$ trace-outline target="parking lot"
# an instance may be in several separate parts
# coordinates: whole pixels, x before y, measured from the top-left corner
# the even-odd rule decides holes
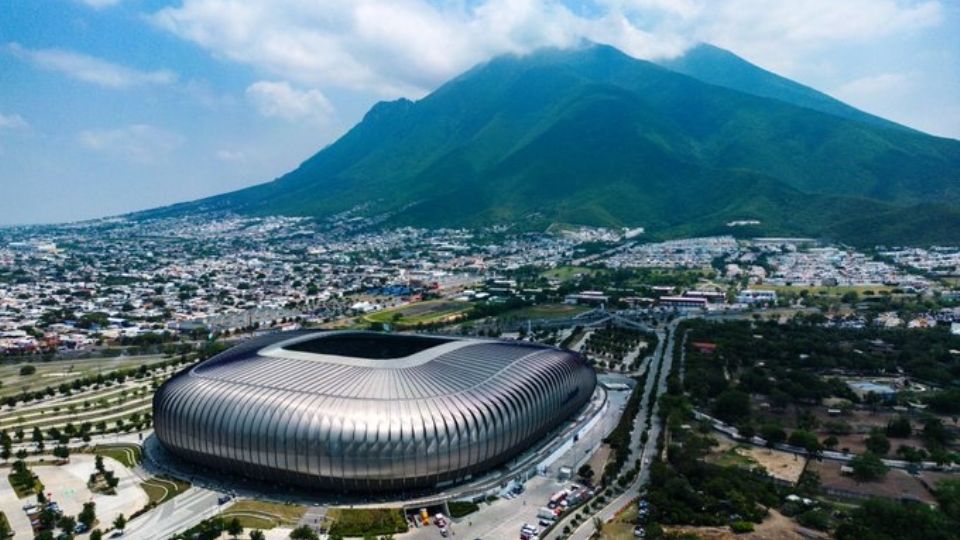
[[[498,498],[490,503],[480,503],[480,510],[464,517],[452,521],[448,526],[450,536],[496,540],[516,539],[521,538],[521,528],[525,523],[536,526],[540,530],[538,513],[558,491],[576,486],[583,490],[583,485],[571,480],[559,481],[558,476],[559,468],[566,466],[575,471],[578,466],[586,461],[599,446],[601,441],[616,425],[628,396],[629,391],[610,391],[608,395],[608,406],[595,426],[587,432],[548,468],[545,475],[537,475],[524,483],[522,493],[512,497],[511,486],[505,486]],[[405,539],[431,539],[442,538],[439,528],[432,524],[411,529],[408,533],[396,537]],[[610,381],[623,381],[625,377],[610,377]]]
[[[501,497],[491,503],[482,503],[479,511],[448,524],[451,535],[469,538],[498,539],[520,538],[521,527],[525,523],[537,526],[540,530],[538,514],[541,508],[547,506],[550,497],[559,491],[575,485],[582,490],[582,485],[571,481],[560,482],[554,477],[538,476],[528,481],[523,492],[517,496],[509,498]],[[412,529],[409,533],[398,536],[404,539],[435,539],[441,537],[439,528],[432,524]]]

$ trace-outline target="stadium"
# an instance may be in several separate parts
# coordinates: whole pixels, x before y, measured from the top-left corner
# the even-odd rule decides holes
[[[258,480],[338,491],[381,492],[440,487],[472,478],[517,456],[588,404],[596,385],[596,374],[578,353],[530,343],[416,335],[342,331],[275,334],[240,345],[178,374],[159,389],[154,398],[155,434],[165,449],[190,462]]]

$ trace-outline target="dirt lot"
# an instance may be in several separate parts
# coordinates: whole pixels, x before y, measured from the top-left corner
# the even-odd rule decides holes
[[[588,462],[587,462],[595,473],[594,481],[598,481],[599,477],[602,476],[605,467],[611,453],[611,448],[606,444],[602,444],[590,458]]]
[[[840,474],[841,463],[825,460],[821,462],[811,461],[807,467],[819,474],[822,487],[829,492],[836,490],[840,495],[868,497],[872,496],[893,499],[908,497],[934,504],[935,498],[924,486],[920,480],[899,469],[891,469],[882,481],[860,483],[848,476]]]
[[[734,534],[729,528],[711,527],[670,527],[665,529],[676,532],[690,532],[705,540],[808,540],[812,538],[830,538],[827,534],[815,531],[801,527],[793,521],[772,509],[769,515],[762,523],[757,524],[754,533]]]
[[[797,482],[806,465],[806,459],[787,452],[745,445],[738,444],[726,437],[715,436],[719,444],[711,454],[710,461],[729,466],[741,466],[747,468],[758,465],[763,467],[771,476],[793,483]]]

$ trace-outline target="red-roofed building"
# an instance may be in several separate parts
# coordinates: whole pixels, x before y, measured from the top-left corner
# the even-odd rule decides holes
[[[712,355],[715,351],[717,347],[716,343],[702,342],[693,342],[692,345],[696,351],[702,354],[708,355]]]

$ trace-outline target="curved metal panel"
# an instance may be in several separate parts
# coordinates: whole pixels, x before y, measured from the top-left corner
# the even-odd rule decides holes
[[[307,487],[363,491],[398,490],[427,487],[446,481],[457,481],[515,457],[586,404],[596,386],[596,375],[579,354],[532,344],[484,340],[450,340],[431,356],[430,350],[418,352],[415,359],[353,361],[342,358],[332,362],[300,352],[285,358],[282,346],[289,334],[253,340],[212,358],[166,382],[153,397],[156,435],[165,447],[184,458],[261,480],[293,482]],[[324,333],[301,333],[296,339],[323,339]]]

